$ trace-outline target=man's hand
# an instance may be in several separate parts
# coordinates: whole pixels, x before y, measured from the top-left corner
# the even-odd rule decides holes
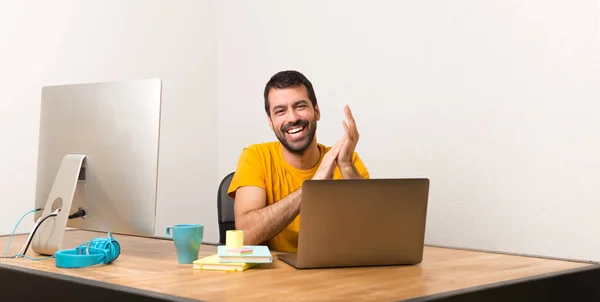
[[[332,179],[336,167],[339,167],[344,179],[362,178],[354,166],[352,160],[355,148],[358,142],[359,136],[356,126],[356,124],[349,107],[346,105],[344,109],[347,120],[343,122],[344,130],[344,134],[340,139],[325,155],[317,171],[313,177],[313,179]]]
[[[354,118],[348,105],[347,104],[344,108],[345,115],[347,120],[342,122],[345,131],[343,136],[341,140],[342,143],[337,160],[337,165],[342,169],[347,169],[353,167],[352,158],[357,144],[359,139],[359,135]]]
[[[344,141],[340,140],[325,154],[320,164],[318,169],[315,173],[312,179],[322,180],[323,179],[332,179],[336,166],[336,160],[340,151],[343,142]]]

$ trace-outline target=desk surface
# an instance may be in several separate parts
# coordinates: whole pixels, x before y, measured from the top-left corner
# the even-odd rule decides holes
[[[55,266],[54,259],[36,261],[25,259],[0,259],[1,264],[77,277],[171,295],[201,300],[242,300],[246,301],[276,298],[280,300],[400,300],[414,298],[533,276],[592,266],[593,264],[544,259],[511,255],[431,247],[425,247],[423,264],[411,266],[302,270],[297,270],[274,258],[273,263],[256,267],[243,272],[226,272],[193,270],[190,265],[177,264],[173,242],[169,240],[114,235],[122,247],[122,254],[113,264],[79,269],[62,269]],[[92,238],[105,237],[107,234],[76,230],[66,231],[63,248],[72,248]],[[14,236],[8,255],[13,255],[22,247],[26,235]],[[204,244],[201,248],[200,258],[216,252],[216,246]],[[4,253],[9,237],[0,237],[0,250]],[[29,252],[29,256],[35,257],[35,253]]]

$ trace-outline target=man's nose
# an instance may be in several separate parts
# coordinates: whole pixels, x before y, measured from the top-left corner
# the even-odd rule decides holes
[[[292,123],[296,122],[298,120],[298,116],[294,110],[289,110],[287,116],[287,122]]]

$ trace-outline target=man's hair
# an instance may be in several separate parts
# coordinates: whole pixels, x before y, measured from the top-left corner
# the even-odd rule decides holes
[[[303,85],[307,90],[308,96],[314,108],[317,103],[317,99],[311,82],[301,73],[297,71],[293,70],[287,70],[285,71],[281,71],[272,76],[265,86],[264,95],[265,106],[265,110],[268,116],[271,117],[270,108],[270,104],[268,98],[269,91],[273,88],[277,89],[292,88],[299,87]]]

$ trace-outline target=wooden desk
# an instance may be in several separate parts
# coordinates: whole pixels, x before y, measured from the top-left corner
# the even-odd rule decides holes
[[[550,294],[553,298],[562,295],[577,295],[577,291],[568,292],[566,287],[555,285],[562,279],[587,274],[587,279],[566,281],[588,290],[595,287],[600,276],[598,267],[592,264],[432,247],[426,247],[423,264],[412,266],[352,268],[335,269],[297,270],[274,258],[274,263],[267,265],[262,265],[244,272],[226,272],[193,270],[190,265],[177,264],[174,245],[170,240],[114,235],[122,247],[122,254],[113,264],[79,269],[61,269],[56,267],[53,259],[37,261],[25,259],[0,259],[1,297],[7,301],[25,296],[46,297],[43,289],[51,289],[60,299],[59,288],[69,288],[72,300],[87,301],[106,301],[121,297],[129,301],[158,300],[164,301],[193,299],[211,301],[252,301],[257,300],[308,301],[363,300],[460,301],[477,298],[479,294],[513,286],[512,294],[518,294],[519,286],[533,282],[539,286],[524,290],[537,290],[537,297]],[[107,234],[74,230],[66,232],[63,248],[73,248],[79,244],[96,237],[106,237]],[[22,247],[26,235],[14,236],[8,255],[13,255]],[[216,251],[216,246],[203,244],[199,257],[207,256]],[[0,250],[4,253],[9,237],[0,237]],[[511,292],[504,290],[494,294],[507,296]],[[548,287],[555,289],[564,288],[559,292],[551,292]]]

